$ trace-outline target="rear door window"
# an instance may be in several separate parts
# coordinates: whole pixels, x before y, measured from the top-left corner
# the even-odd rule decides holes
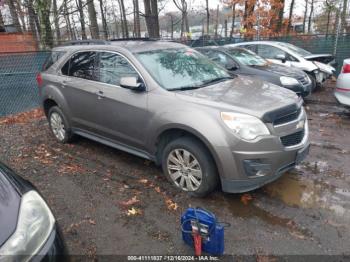
[[[98,75],[98,81],[109,84],[112,84],[118,86],[120,85],[120,79],[123,77],[134,77],[139,78],[137,71],[133,67],[128,61],[128,60],[118,54],[110,52],[99,52]]]
[[[279,55],[283,55],[286,57],[287,57],[287,53],[279,48],[273,46],[265,45],[259,45],[258,48],[258,55],[262,56],[263,58],[270,59],[277,59],[275,58]]]
[[[92,52],[88,51],[90,52],[80,52],[73,55],[65,64],[62,68],[61,71],[63,75],[66,75],[85,79],[90,80],[95,80],[97,79],[96,70],[96,52]]]

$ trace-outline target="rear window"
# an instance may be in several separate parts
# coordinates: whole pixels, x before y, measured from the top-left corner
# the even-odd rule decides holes
[[[48,69],[62,57],[65,53],[64,51],[52,51],[47,58],[42,68],[43,70],[44,71]]]

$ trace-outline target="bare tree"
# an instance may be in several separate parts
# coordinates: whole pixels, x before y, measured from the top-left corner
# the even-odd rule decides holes
[[[26,0],[25,3],[25,4],[27,8],[29,24],[30,29],[37,42],[38,44],[40,40],[40,31],[39,20],[37,15],[33,6],[33,0]]]
[[[100,8],[101,16],[102,24],[104,33],[104,37],[107,41],[108,37],[108,29],[106,20],[103,7],[103,3],[102,0],[99,0]]]
[[[141,37],[140,22],[140,16],[139,5],[139,1],[137,0],[133,0],[134,12],[134,32],[136,37]]]
[[[125,9],[124,0],[119,0],[120,13],[121,17],[122,30],[123,34],[123,38],[127,38],[129,37],[128,24],[127,22]]]
[[[0,9],[0,32],[5,31],[5,27],[4,20]]]
[[[81,35],[83,40],[86,40],[87,38],[85,26],[85,17],[83,9],[83,4],[82,0],[76,0],[76,4],[79,12],[79,18],[81,29]]]
[[[147,29],[149,37],[154,38],[159,38],[160,34],[159,33],[159,26],[158,11],[158,7],[157,0],[144,0],[144,4],[145,14],[144,14],[146,22]]]
[[[181,21],[181,37],[183,37],[187,31],[188,33],[189,31],[189,26],[188,21],[187,8],[188,8],[186,0],[173,0],[174,3],[176,7],[180,10],[182,18]]]
[[[8,5],[10,12],[10,16],[11,14],[12,21],[17,31],[18,32],[22,32],[22,30],[21,26],[19,22],[18,14],[16,9],[15,2],[12,0],[7,0],[4,2]]]
[[[70,39],[73,40],[75,39],[75,37],[70,20],[68,7],[67,2],[67,0],[64,0],[63,2],[63,6],[64,16],[65,20],[69,35],[70,35]]]
[[[209,34],[209,30],[210,18],[209,5],[208,0],[206,0],[206,28],[207,34]]]
[[[87,0],[88,12],[89,17],[90,25],[91,38],[95,39],[99,39],[99,30],[97,21],[96,12],[93,0]]]
[[[312,32],[311,31],[312,19],[314,8],[314,0],[311,0],[310,5],[310,12],[308,22],[308,33]]]
[[[54,22],[56,38],[56,40],[59,44],[59,42],[61,39],[61,37],[59,25],[59,20],[57,4],[57,0],[53,0],[53,8]]]
[[[341,26],[340,33],[344,33],[344,29],[347,28],[347,21],[346,16],[348,8],[348,0],[343,0],[342,12],[341,17]]]
[[[290,8],[289,13],[289,17],[287,30],[287,34],[291,33],[290,32],[290,28],[292,27],[292,20],[293,12],[295,1],[296,0],[291,0]]]
[[[41,28],[41,35],[40,33],[41,38],[41,42],[44,47],[52,47],[53,45],[53,38],[51,24],[50,19],[51,1],[49,0],[36,0],[36,6]]]
[[[306,23],[308,11],[308,6],[309,0],[305,0],[305,7],[304,11],[303,24],[303,33],[307,32],[306,31]]]
[[[219,5],[217,5],[216,16],[215,31],[215,37],[219,36],[218,35],[218,31],[219,17]]]
[[[15,0],[17,12],[19,16],[19,20],[20,19],[23,30],[23,31],[27,31],[26,26],[24,15],[24,13],[22,7],[22,6],[19,0]]]
[[[232,21],[230,35],[230,40],[233,36],[235,23],[236,9],[236,1],[232,6]]]

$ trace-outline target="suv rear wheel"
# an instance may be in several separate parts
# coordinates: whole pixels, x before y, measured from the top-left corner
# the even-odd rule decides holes
[[[172,141],[164,148],[162,156],[162,168],[167,177],[175,186],[184,191],[189,192],[192,196],[202,197],[210,193],[216,188],[218,181],[218,177],[216,167],[214,161],[211,156],[210,153],[204,145],[198,141],[190,137],[181,137]]]
[[[71,131],[71,129],[61,109],[57,106],[54,106],[50,108],[48,115],[49,125],[52,132],[57,140],[62,143],[66,143],[71,141],[73,137],[73,135]]]

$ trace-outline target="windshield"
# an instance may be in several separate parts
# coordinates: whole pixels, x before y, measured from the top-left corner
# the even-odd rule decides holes
[[[263,58],[259,56],[253,52],[248,50],[240,49],[228,49],[227,53],[228,53],[240,62],[241,64],[249,66],[265,66],[267,63],[267,61]]]
[[[164,89],[173,90],[197,88],[219,81],[231,78],[224,68],[217,65],[209,59],[194,50],[186,48],[177,48],[175,49],[170,49],[156,50],[137,53],[136,55],[140,61],[152,76]]]
[[[312,53],[306,50],[293,45],[288,43],[277,43],[281,46],[287,48],[303,57],[310,55],[312,55]]]

